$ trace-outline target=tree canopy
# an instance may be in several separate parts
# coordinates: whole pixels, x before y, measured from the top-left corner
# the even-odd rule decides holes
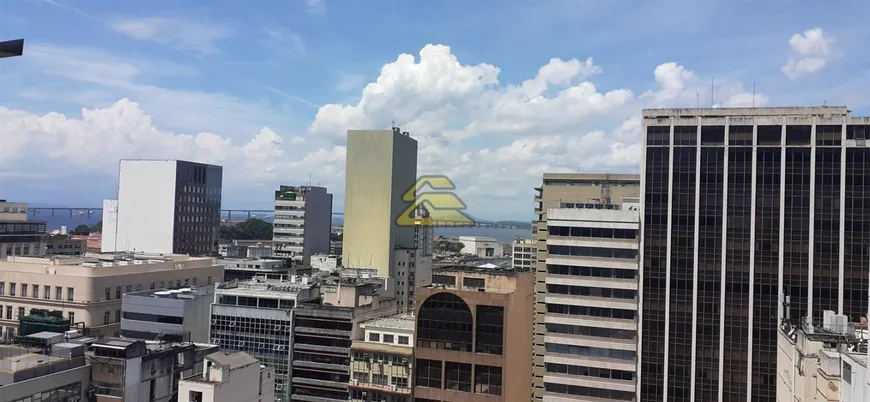
[[[464,244],[460,242],[456,241],[446,240],[438,240],[436,246],[439,251],[456,253],[460,252],[464,248]]]
[[[98,233],[102,232],[102,222],[100,219],[96,224],[92,225],[88,225],[84,224],[78,225],[70,231],[70,234],[77,235],[88,235],[91,233]]]
[[[251,218],[246,221],[238,223],[234,225],[220,226],[220,238],[227,241],[236,240],[271,240],[273,227],[272,224],[261,219],[255,218]]]

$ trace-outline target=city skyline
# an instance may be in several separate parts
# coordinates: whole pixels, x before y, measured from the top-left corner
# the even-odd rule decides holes
[[[640,156],[640,110],[646,107],[711,105],[745,106],[756,105],[848,104],[856,115],[868,115],[868,103],[858,95],[868,78],[859,51],[870,31],[858,18],[870,5],[854,2],[849,13],[822,5],[782,9],[780,2],[682,4],[676,1],[658,1],[642,7],[611,4],[577,6],[569,2],[506,2],[497,11],[480,4],[431,10],[431,6],[390,1],[382,9],[326,1],[265,4],[270,13],[188,2],[184,9],[158,2],[146,10],[140,6],[69,0],[37,2],[11,1],[4,13],[0,34],[29,40],[24,57],[4,60],[0,76],[6,90],[0,96],[0,137],[5,145],[0,152],[0,186],[28,202],[49,202],[59,190],[70,195],[71,204],[99,205],[99,200],[114,197],[114,168],[120,158],[157,157],[212,163],[227,167],[225,204],[239,208],[265,208],[276,185],[320,184],[336,191],[335,209],[343,210],[345,129],[387,129],[394,122],[420,142],[420,174],[447,174],[471,212],[486,220],[527,217],[533,189],[543,172],[582,171],[637,173]],[[737,33],[725,22],[740,20],[743,26]],[[469,16],[484,13],[490,17],[483,23]],[[656,30],[641,24],[656,21]]]

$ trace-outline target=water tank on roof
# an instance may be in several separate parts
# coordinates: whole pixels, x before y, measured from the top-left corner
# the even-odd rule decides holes
[[[159,298],[168,298],[172,296],[172,294],[168,291],[158,291],[153,293],[153,296]]]

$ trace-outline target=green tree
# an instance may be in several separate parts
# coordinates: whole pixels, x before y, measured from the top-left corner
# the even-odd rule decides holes
[[[70,233],[74,235],[87,235],[91,233],[91,229],[90,226],[82,224],[75,227]]]
[[[90,233],[101,233],[103,228],[102,229],[103,224],[102,219],[95,224],[90,226],[89,229]]]
[[[234,225],[221,226],[220,231],[220,235],[221,239],[229,241],[234,240],[272,240],[272,224],[257,218],[252,218]]]

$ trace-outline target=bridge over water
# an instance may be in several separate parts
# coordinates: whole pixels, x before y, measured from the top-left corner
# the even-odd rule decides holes
[[[36,219],[59,216],[98,218],[102,217],[102,208],[69,208],[47,207],[29,207],[28,214]],[[510,221],[493,221],[473,219],[475,223],[462,222],[440,221],[436,222],[436,226],[463,227],[499,228],[508,229],[530,229],[532,222]],[[221,219],[228,221],[241,221],[253,218],[257,218],[267,220],[271,220],[274,214],[274,210],[244,209],[225,209],[221,211]],[[344,214],[340,212],[333,212],[332,216],[343,216]]]

